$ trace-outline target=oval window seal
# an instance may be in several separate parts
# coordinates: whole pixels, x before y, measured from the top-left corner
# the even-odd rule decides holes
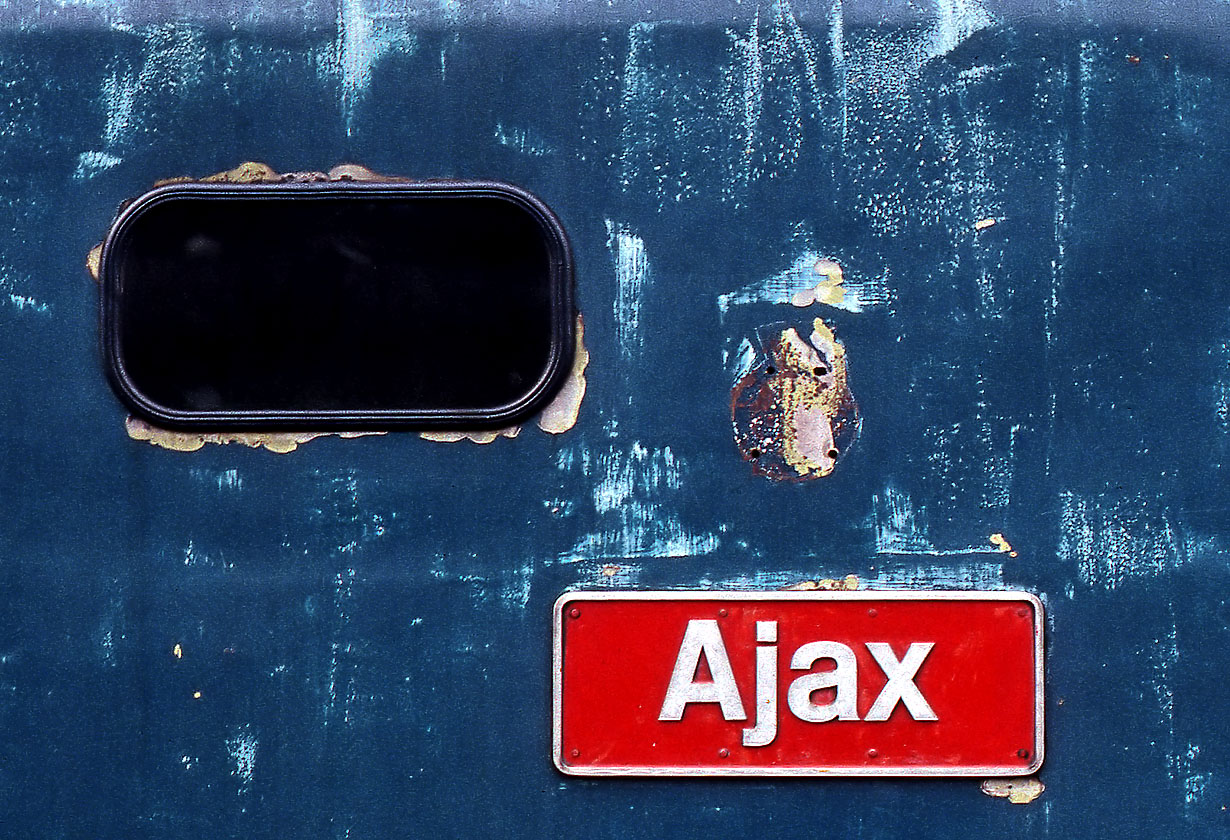
[[[575,345],[574,269],[570,245],[559,219],[541,200],[516,186],[490,181],[352,182],[245,184],[184,183],[156,188],[137,199],[119,214],[104,243],[100,261],[102,341],[107,371],[114,388],[134,414],[162,426],[195,429],[391,429],[490,428],[521,422],[546,406],[567,377]]]

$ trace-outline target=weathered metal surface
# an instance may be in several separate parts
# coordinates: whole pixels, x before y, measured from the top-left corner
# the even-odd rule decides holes
[[[832,829],[862,837],[1224,837],[1230,798],[1220,675],[1229,665],[1230,283],[1223,189],[1230,175],[1230,97],[1224,41],[1230,6],[1216,2],[993,2],[444,3],[421,9],[371,2],[102,2],[9,4],[0,10],[0,493],[0,824],[14,836],[189,837],[639,836],[797,835],[804,809]],[[284,455],[237,445],[173,452],[130,439],[97,352],[97,290],[80,265],[121,204],[167,174],[222,171],[245,159],[306,173],[343,161],[414,176],[494,177],[530,188],[558,211],[574,243],[589,359],[586,396],[572,431],[445,447],[407,434],[316,441]],[[568,587],[769,589],[855,577],[863,588],[1027,589],[1047,604],[1047,759],[1037,785],[971,780],[594,780],[563,777],[550,764],[550,604]],[[789,322],[803,337],[818,316],[843,343],[863,430],[831,476],[797,484],[756,477],[732,440],[730,393],[740,345],[766,324]],[[803,308],[819,259],[841,266],[841,306],[831,283]]]

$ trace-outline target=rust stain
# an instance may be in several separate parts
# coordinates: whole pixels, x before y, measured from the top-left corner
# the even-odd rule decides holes
[[[829,579],[807,580],[783,588],[788,591],[856,591],[859,586],[859,578],[852,573],[840,579]]]
[[[619,573],[622,568],[616,564],[606,564],[601,567],[602,575],[609,578],[613,577]]]
[[[761,329],[758,338],[763,348],[749,369],[736,381],[730,398],[735,441],[744,460],[751,462],[754,473],[775,480],[796,482],[828,476],[857,437],[860,421],[858,409],[848,386],[846,350],[821,318],[815,318],[810,336],[804,341],[796,328],[779,324]]]
[[[989,536],[989,542],[996,547],[1000,552],[1009,554],[1009,556],[1014,558],[1018,556],[1017,552],[1013,548],[1006,538],[1000,533],[994,533]]]
[[[800,290],[793,295],[790,302],[796,307],[803,308],[817,302],[837,307],[844,300],[845,292],[843,287],[844,275],[841,266],[834,260],[822,258],[817,260],[813,266],[814,273],[825,278],[814,287]]]
[[[1011,804],[1027,804],[1033,802],[1044,792],[1045,786],[1036,776],[1020,779],[989,779],[982,782],[981,787],[982,792],[992,797],[1007,798]]]
[[[224,445],[234,443],[256,448],[264,448],[273,453],[284,454],[294,451],[300,445],[320,437],[335,436],[346,439],[387,433],[380,431],[336,432],[189,432],[165,429],[154,426],[139,418],[130,416],[124,421],[128,436],[133,440],[144,441],[161,448],[181,452],[191,452],[199,450],[207,444]]]

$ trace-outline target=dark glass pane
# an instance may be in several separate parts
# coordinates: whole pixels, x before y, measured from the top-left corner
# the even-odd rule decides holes
[[[445,421],[507,422],[510,410],[525,414],[544,403],[565,371],[571,346],[570,269],[562,234],[533,203],[490,191],[466,193],[429,187],[387,188],[287,185],[218,191],[189,186],[150,201],[119,221],[104,258],[105,332],[114,375],[134,408],[158,420],[220,425],[270,420],[270,413],[311,421],[389,420],[436,426]]]

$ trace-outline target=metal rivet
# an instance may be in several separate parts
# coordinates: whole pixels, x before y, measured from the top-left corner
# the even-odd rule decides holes
[[[718,610],[718,616],[724,618],[728,616],[728,611],[724,608]]]
[[[874,759],[874,758],[878,757],[878,752],[875,748],[867,749],[867,756]]]
[[[1017,755],[1019,758],[1026,759],[1030,756],[1030,750],[1022,748],[1017,751]]]
[[[571,755],[574,759],[580,756],[580,750],[575,748],[571,750]]]
[[[719,758],[727,758],[729,755],[729,750],[726,748],[721,748],[718,752]]]
[[[868,616],[873,618],[878,615],[878,611],[874,608],[868,609]]]
[[[574,619],[579,617],[581,613],[578,608],[574,607],[569,611],[569,615]]]

